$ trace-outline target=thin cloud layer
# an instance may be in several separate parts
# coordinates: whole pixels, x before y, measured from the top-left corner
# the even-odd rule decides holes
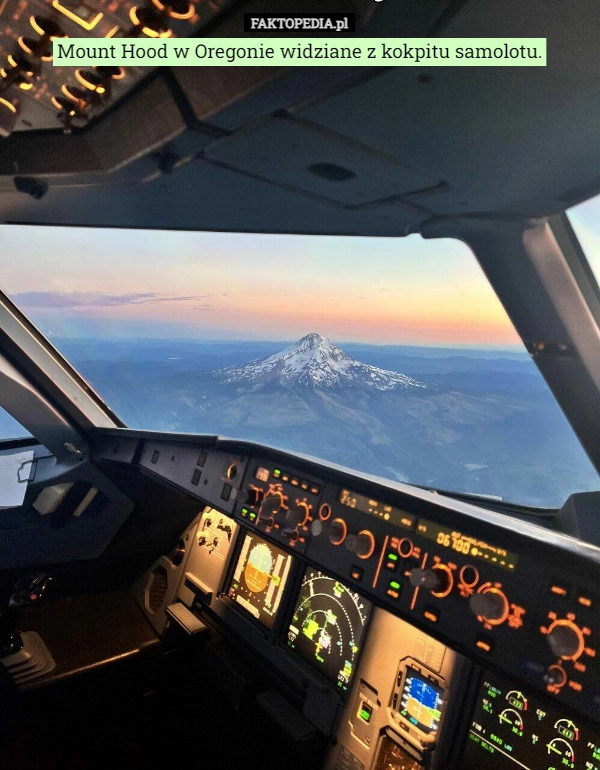
[[[151,305],[168,302],[196,301],[211,296],[210,294],[202,295],[187,295],[181,296],[156,293],[124,293],[120,294],[96,292],[31,291],[12,294],[12,299],[18,306],[32,308],[79,308],[118,307],[134,305]]]

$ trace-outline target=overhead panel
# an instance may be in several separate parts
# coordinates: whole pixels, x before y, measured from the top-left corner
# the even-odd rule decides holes
[[[64,128],[67,132],[83,127],[134,88],[154,68],[101,66],[88,68],[54,67],[52,61],[53,41],[58,40],[68,44],[68,38],[89,38],[90,46],[106,46],[121,38],[188,37],[200,31],[223,9],[233,4],[234,0],[85,0],[4,0],[0,5],[0,136],[7,137],[11,132]]]
[[[386,156],[358,143],[286,117],[277,117],[261,122],[216,142],[206,150],[206,157],[212,161],[276,184],[324,198],[346,206],[359,206],[377,201],[382,201],[435,186],[438,181],[435,177],[418,173]]]
[[[548,63],[546,67],[489,66],[489,60],[481,58],[481,66],[432,66],[426,58],[417,66],[393,66],[347,88],[289,109],[294,116],[367,145],[420,172],[441,178],[457,191],[450,201],[445,194],[431,200],[433,210],[443,214],[494,209],[535,216],[556,210],[561,191],[568,191],[588,179],[590,184],[600,176],[600,160],[590,164],[590,159],[597,158],[597,128],[600,121],[600,74],[595,42],[600,36],[600,18],[597,3],[580,0],[571,9],[567,25],[556,2],[531,0],[525,13],[519,0],[509,0],[501,4],[491,1],[466,4],[444,27],[444,37],[463,38],[467,48],[470,36],[524,38],[528,36],[547,37]],[[420,195],[413,200],[421,205]]]

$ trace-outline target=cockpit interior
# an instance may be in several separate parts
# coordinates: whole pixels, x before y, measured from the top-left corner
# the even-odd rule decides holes
[[[600,770],[600,6],[587,0],[288,0],[2,0],[0,18],[0,765],[8,770],[197,767],[305,770]],[[354,25],[341,39],[546,39],[547,65],[407,63],[384,66],[224,66],[53,66],[52,43],[63,38],[149,38],[248,39],[246,16],[273,13],[350,15]]]

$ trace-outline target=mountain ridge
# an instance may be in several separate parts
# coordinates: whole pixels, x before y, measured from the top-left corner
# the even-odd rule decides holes
[[[213,377],[229,384],[241,383],[262,384],[273,382],[283,385],[298,385],[321,389],[327,389],[359,386],[381,391],[397,389],[409,390],[428,387],[426,384],[404,374],[362,363],[353,358],[338,347],[327,338],[315,332],[311,332],[277,353],[251,361],[244,365],[215,370],[211,373]]]

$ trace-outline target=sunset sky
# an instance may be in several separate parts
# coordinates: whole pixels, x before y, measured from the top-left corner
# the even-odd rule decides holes
[[[455,240],[424,240],[416,235],[401,239],[381,238],[203,233],[1,225],[0,244],[3,253],[0,286],[44,332],[61,337],[91,336],[220,339],[294,340],[312,330],[338,341],[427,345],[513,346],[520,341],[467,246]]]

